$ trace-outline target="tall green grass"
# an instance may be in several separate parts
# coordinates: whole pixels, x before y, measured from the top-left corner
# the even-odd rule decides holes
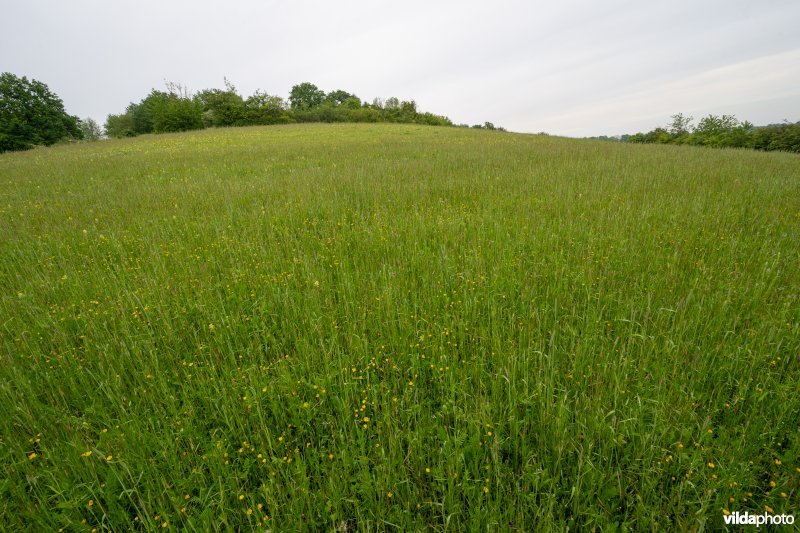
[[[800,487],[800,156],[787,154],[661,146],[637,146],[459,129],[380,125],[305,125],[215,130],[53,148],[0,156],[0,511],[3,529],[80,531],[167,528],[193,530],[460,530],[718,529],[725,511],[797,513]]]

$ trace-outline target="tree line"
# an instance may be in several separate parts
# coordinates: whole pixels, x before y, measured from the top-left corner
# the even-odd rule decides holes
[[[42,82],[5,72],[0,75],[0,152],[21,150],[73,140],[94,140],[103,137],[129,137],[142,134],[185,131],[205,128],[316,122],[384,122],[469,127],[465,124],[454,124],[448,117],[418,110],[415,100],[402,101],[394,97],[366,102],[350,92],[339,90],[326,93],[309,81],[293,86],[287,99],[258,90],[246,98],[240,95],[232,84],[225,79],[224,89],[206,89],[193,94],[177,83],[168,83],[165,90],[153,90],[138,103],[130,103],[121,114],[109,114],[102,129],[92,118],[81,119],[66,112],[62,100]],[[694,126],[694,119],[679,113],[673,116],[670,124],[647,132],[615,137],[595,137],[599,139],[644,144],[669,144],[745,148],[769,151],[784,151],[800,153],[800,122],[776,124],[758,127],[747,121],[742,122],[732,115],[707,115]],[[489,122],[470,126],[474,128],[505,131]]]
[[[288,99],[258,90],[246,98],[240,95],[233,84],[225,80],[225,89],[206,89],[191,95],[180,85],[168,82],[166,91],[154,90],[139,102],[129,104],[124,113],[108,115],[105,125],[105,133],[111,137],[127,137],[141,134],[185,131],[213,127],[227,127],[315,122],[409,123],[439,126],[456,126],[448,117],[418,110],[415,100],[403,101],[393,97],[384,100],[377,98],[370,102],[363,101],[356,95],[344,90],[336,90],[326,93],[313,83],[305,82],[292,87]],[[490,122],[471,127],[494,130],[498,129]]]
[[[670,144],[703,146],[719,148],[746,148],[767,151],[783,151],[800,153],[800,122],[793,123],[787,122],[758,127],[747,121],[741,121],[732,115],[709,115],[701,119],[695,126],[693,117],[678,113],[671,117],[671,123],[664,127],[658,127],[648,132],[621,136],[616,138],[600,137],[600,139],[645,144]]]
[[[0,152],[28,149],[37,146],[47,146],[59,142],[79,140],[95,140],[104,136],[120,138],[152,133],[178,132],[214,127],[224,127],[319,122],[382,122],[469,127],[465,124],[454,124],[448,117],[418,110],[415,100],[402,101],[394,97],[366,102],[350,92],[339,90],[326,93],[313,84],[306,82],[293,86],[287,99],[258,90],[248,97],[241,96],[233,85],[225,79],[224,89],[206,89],[193,94],[179,84],[167,83],[166,90],[153,90],[138,102],[130,103],[121,114],[109,114],[102,129],[92,118],[81,119],[66,112],[62,100],[42,82],[3,72],[0,76]],[[492,130],[504,130],[488,122],[471,127]]]

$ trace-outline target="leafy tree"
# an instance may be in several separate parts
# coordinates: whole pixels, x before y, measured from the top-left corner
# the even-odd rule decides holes
[[[672,121],[669,127],[669,133],[672,138],[677,141],[680,142],[688,138],[692,131],[692,125],[693,117],[684,116],[681,112],[671,116]]]
[[[214,89],[207,89],[196,94],[194,98],[203,108],[203,122],[207,126],[223,127],[245,125],[247,121],[248,111],[243,98],[236,92],[236,88],[226,79],[225,84],[226,90]]]
[[[752,135],[752,144],[754,148],[761,150],[773,151],[774,150],[800,153],[800,122],[794,123],[785,122],[781,124],[774,124],[759,128],[755,128]]]
[[[695,144],[718,147],[723,145],[724,137],[729,131],[738,125],[738,121],[734,116],[730,115],[717,116],[713,115],[708,115],[700,120],[692,136],[691,143]]]
[[[260,125],[285,123],[289,122],[289,117],[286,111],[286,104],[283,98],[279,96],[274,96],[258,90],[245,101],[248,123]]]
[[[80,121],[79,127],[81,131],[83,140],[92,141],[98,140],[102,137],[103,131],[95,120],[91,118],[87,118]]]
[[[134,129],[133,117],[131,113],[124,113],[119,115],[109,114],[107,117],[104,128],[107,136],[115,138],[130,137],[137,135]]]
[[[289,98],[290,104],[292,109],[307,110],[320,106],[325,99],[325,93],[312,83],[306,82],[292,87]]]
[[[175,132],[202,129],[204,126],[202,119],[202,107],[198,102],[188,98],[184,98],[173,94],[169,96],[166,100],[162,101],[157,104],[156,111],[154,118],[154,132],[158,133],[167,132]]]
[[[412,101],[402,101],[400,104],[400,120],[403,122],[414,122],[417,116],[417,110],[415,101],[411,100]]]
[[[651,144],[655,143],[660,144],[667,144],[671,142],[670,133],[664,128],[659,127],[646,133],[638,133],[628,137],[628,142],[634,143]]]
[[[65,139],[79,139],[82,135],[79,125],[79,119],[66,113],[61,99],[56,95],[42,82],[24,77],[20,78],[8,72],[0,74],[0,152],[28,149],[38,145],[50,145]]]
[[[133,130],[137,135],[151,133],[155,131],[155,116],[159,108],[162,108],[169,97],[168,93],[153,89],[149,95],[136,104],[132,103],[127,107],[126,112],[132,116]]]
[[[453,126],[453,123],[447,117],[433,114],[428,112],[417,114],[415,122],[421,124],[436,126]]]
[[[363,107],[361,100],[356,96],[352,95],[343,102],[343,107],[353,110],[357,110]]]
[[[331,91],[325,98],[325,101],[335,106],[346,104],[348,101],[353,100],[357,101],[360,107],[360,99],[356,96],[352,94],[342,90]]]
[[[203,108],[200,102],[189,97],[180,86],[172,84],[169,92],[160,91],[153,89],[149,95],[137,104],[130,104],[127,109],[127,113],[131,115],[134,134],[158,133],[184,131],[203,128]]]

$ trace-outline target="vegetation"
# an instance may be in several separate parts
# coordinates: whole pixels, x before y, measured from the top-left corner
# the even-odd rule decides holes
[[[800,163],[795,154],[646,146],[414,125],[316,125],[220,129],[68,146],[0,156],[0,354],[0,513],[8,530],[301,530],[697,530],[722,528],[724,512],[795,513],[800,506],[800,299]],[[205,120],[235,121],[227,95]],[[382,113],[387,105],[357,110]]]
[[[62,102],[43,82],[21,78],[7,72],[0,74],[0,153],[8,151],[29,149],[35,146],[48,146],[63,140],[83,138],[79,119],[66,113]]]
[[[281,97],[258,91],[246,99],[239,95],[235,87],[225,79],[225,89],[206,89],[191,96],[179,86],[170,83],[167,92],[153,90],[149,96],[137,104],[130,104],[124,114],[107,116],[106,131],[110,137],[127,137],[147,133],[160,133],[174,131],[184,131],[206,127],[221,127],[314,122],[357,122],[374,123],[381,122],[423,124],[441,126],[453,126],[452,122],[446,117],[426,112],[419,112],[414,101],[400,101],[396,98],[388,98],[385,103],[377,98],[369,105],[355,95],[340,89],[327,94],[315,85],[307,82],[294,86],[291,90],[288,102]],[[497,129],[487,121],[486,126]]]
[[[779,124],[762,127],[754,127],[750,122],[740,122],[735,116],[729,115],[718,116],[710,115],[701,119],[695,128],[692,124],[693,118],[679,114],[672,116],[672,123],[666,128],[659,127],[649,132],[625,136],[621,140],[634,143],[654,144],[681,144],[714,147],[750,148],[767,151],[784,151],[800,153],[800,122]]]

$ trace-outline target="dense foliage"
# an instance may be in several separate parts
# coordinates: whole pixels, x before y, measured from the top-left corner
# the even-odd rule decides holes
[[[335,90],[327,94],[312,83],[306,82],[292,87],[288,101],[281,97],[258,91],[246,98],[239,95],[235,87],[226,80],[224,89],[206,89],[190,96],[178,86],[170,85],[167,92],[153,90],[150,95],[138,103],[131,103],[123,114],[107,116],[106,131],[110,137],[124,137],[147,133],[190,130],[206,127],[220,127],[317,122],[358,122],[375,123],[380,122],[421,124],[443,126],[453,126],[452,121],[447,117],[427,112],[420,112],[415,101],[402,101],[393,97],[386,100],[376,99],[371,103],[364,102],[358,96],[343,90]],[[482,126],[472,126],[478,128],[497,129],[489,121]]]
[[[777,124],[761,127],[756,127],[748,121],[741,122],[734,115],[709,115],[701,119],[695,127],[692,123],[694,118],[680,114],[672,115],[672,122],[669,126],[656,128],[646,133],[623,136],[619,140],[633,143],[656,144],[680,144],[715,147],[748,148],[769,151],[777,151],[800,152],[800,122]]]
[[[77,139],[83,136],[79,119],[66,113],[61,99],[56,95],[42,82],[24,77],[18,77],[8,72],[0,74],[0,152],[29,149],[35,146],[50,145],[66,139]]]

